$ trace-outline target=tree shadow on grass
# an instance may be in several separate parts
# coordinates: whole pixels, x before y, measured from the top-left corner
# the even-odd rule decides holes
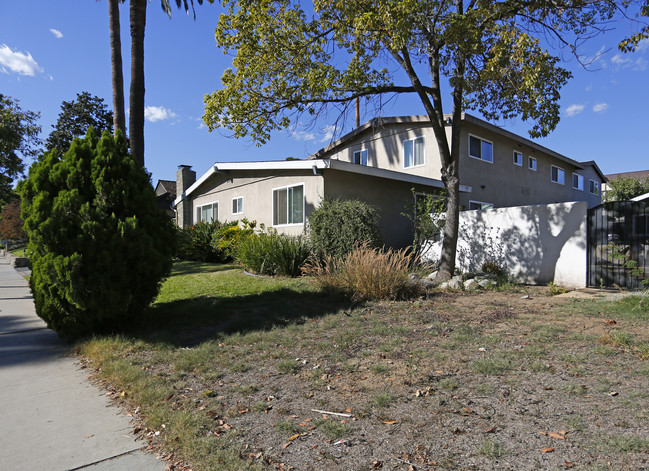
[[[336,312],[349,306],[349,302],[341,296],[332,294],[299,291],[286,288],[258,294],[224,298],[210,297],[203,297],[157,304],[149,308],[139,322],[125,333],[147,341],[161,342],[180,347],[187,347],[228,334],[268,330],[272,327],[304,322]]]
[[[180,261],[176,261],[171,272],[171,276],[178,275],[197,274],[207,272],[220,272],[241,270],[241,268],[235,265],[229,264],[218,264],[206,262]]]

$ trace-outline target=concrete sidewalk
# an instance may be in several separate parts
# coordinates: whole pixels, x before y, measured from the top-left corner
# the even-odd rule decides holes
[[[144,443],[135,441],[129,419],[112,405],[104,393],[88,383],[86,375],[76,366],[74,358],[67,356],[70,346],[52,331],[36,316],[32,298],[26,280],[9,265],[8,261],[0,256],[0,470],[49,470],[53,471],[85,469],[95,471],[120,470],[164,470],[166,464],[141,451]]]

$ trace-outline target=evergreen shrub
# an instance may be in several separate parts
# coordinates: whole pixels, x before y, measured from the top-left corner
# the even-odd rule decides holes
[[[117,328],[142,313],[157,295],[161,280],[170,273],[175,233],[172,222],[158,207],[149,174],[128,154],[126,141],[120,132],[116,138],[105,132],[100,140],[91,127],[84,139],[75,139],[67,152],[61,157],[57,150],[47,153],[29,169],[29,177],[21,186],[22,214],[29,239],[28,249],[31,253],[32,271],[30,282],[37,314],[53,329],[62,335],[81,336]]]
[[[268,275],[278,275],[294,277],[301,275],[301,268],[310,257],[312,253],[308,239],[303,236],[291,236],[277,233],[272,229],[268,231],[259,233],[242,240],[238,248],[237,259],[246,269],[254,273]]]
[[[256,222],[251,222],[246,219],[240,221],[222,222],[217,221],[209,222],[202,221],[185,228],[178,229],[178,251],[177,255],[179,259],[216,263],[230,262],[234,259],[241,240],[253,234]]]
[[[335,258],[340,258],[353,250],[357,244],[366,242],[369,248],[377,248],[381,246],[381,239],[376,208],[369,203],[357,200],[326,200],[309,216],[309,234],[313,249],[320,257],[329,256]]]

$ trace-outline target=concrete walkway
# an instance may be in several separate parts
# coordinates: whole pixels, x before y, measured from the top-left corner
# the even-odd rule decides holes
[[[86,374],[76,366],[74,358],[67,356],[70,346],[52,331],[36,316],[32,298],[26,280],[8,264],[8,260],[0,256],[0,470],[24,471],[41,470],[141,471],[165,470],[166,464],[141,451],[144,443],[135,441],[129,419],[110,403],[104,392],[88,383]]]

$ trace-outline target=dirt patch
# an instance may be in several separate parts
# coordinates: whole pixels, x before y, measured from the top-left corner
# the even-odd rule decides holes
[[[601,304],[549,296],[547,288],[527,288],[512,292],[486,292],[478,294],[442,294],[412,302],[366,304],[351,311],[316,319],[308,319],[308,298],[304,304],[305,322],[287,327],[230,338],[211,345],[211,363],[179,366],[183,351],[169,356],[168,361],[156,363],[149,357],[151,376],[163,377],[174,392],[169,405],[210,419],[206,436],[227,437],[242,447],[241,459],[271,468],[288,470],[453,469],[499,470],[507,469],[649,469],[649,392],[646,387],[649,368],[638,349],[614,340],[632,332],[635,343],[649,338],[647,320],[612,319]]]

